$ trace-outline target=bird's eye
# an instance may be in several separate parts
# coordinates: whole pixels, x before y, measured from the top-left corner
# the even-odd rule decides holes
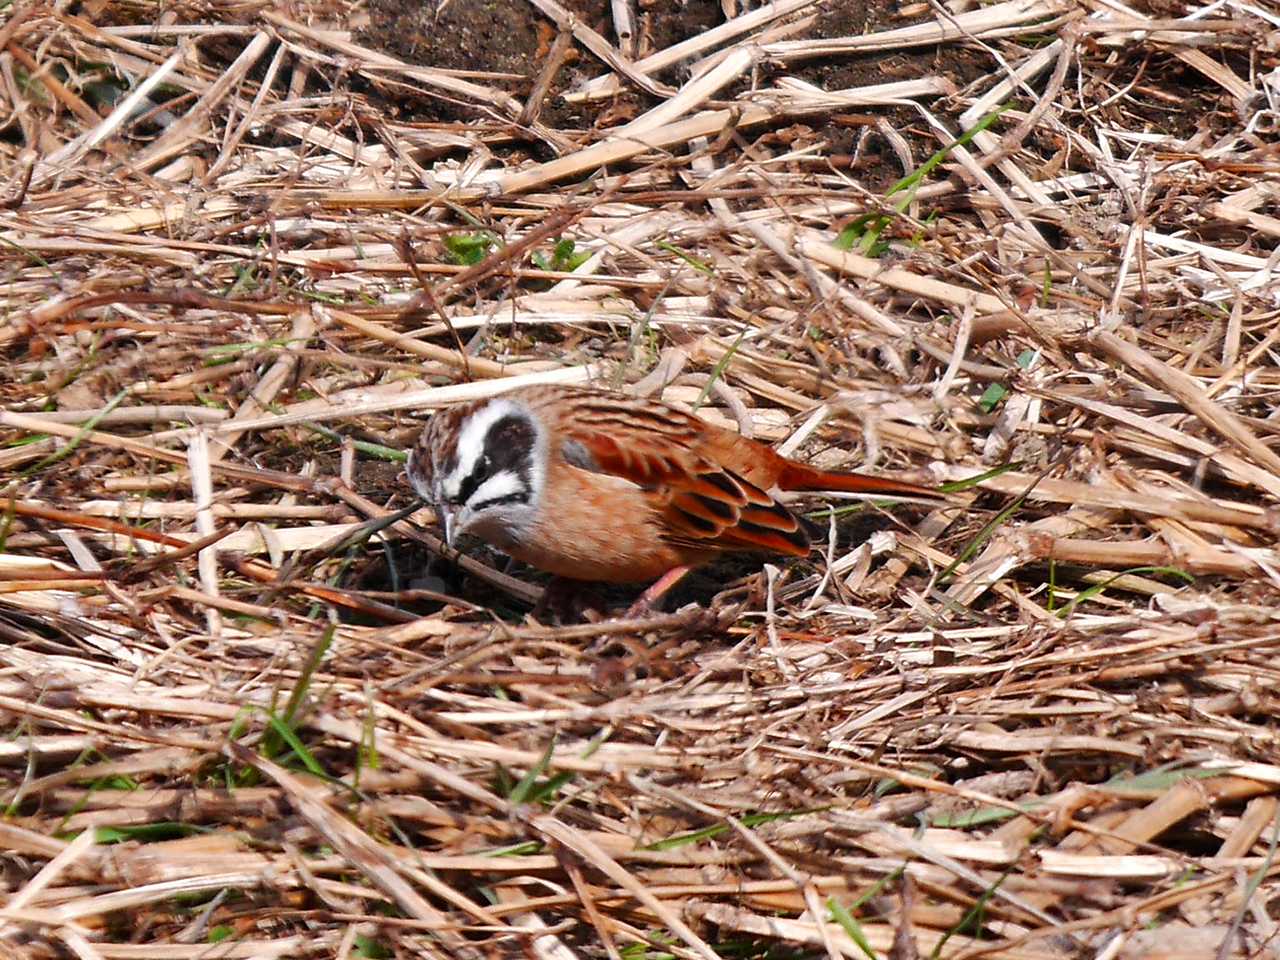
[[[483,474],[489,474],[492,469],[492,461],[489,455],[486,454],[482,456],[480,463],[480,469]]]

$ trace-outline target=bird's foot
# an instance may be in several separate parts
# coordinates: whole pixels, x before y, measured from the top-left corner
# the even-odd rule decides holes
[[[537,622],[549,619],[561,624],[588,622],[599,622],[605,617],[606,603],[600,595],[591,590],[581,581],[554,576],[544,590],[531,615]],[[625,620],[647,619],[661,612],[661,602],[667,593],[689,573],[690,567],[680,566],[671,569],[643,592],[618,619]]]
[[[557,623],[564,624],[587,622],[597,622],[602,619],[606,604],[602,597],[590,590],[580,581],[554,576],[547,586],[531,614],[535,620],[542,621],[548,618]]]

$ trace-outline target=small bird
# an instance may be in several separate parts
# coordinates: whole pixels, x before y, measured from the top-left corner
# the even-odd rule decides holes
[[[945,502],[940,492],[905,481],[815,469],[780,456],[765,444],[711,424],[666,403],[581,387],[539,384],[436,412],[408,457],[407,475],[415,491],[433,506],[450,547],[461,534],[472,534],[516,559],[564,579],[618,583],[655,582],[631,610],[645,610],[688,571],[727,553],[758,552],[803,556],[811,550],[808,526],[774,497],[778,491],[836,491],[872,497],[895,497]]]

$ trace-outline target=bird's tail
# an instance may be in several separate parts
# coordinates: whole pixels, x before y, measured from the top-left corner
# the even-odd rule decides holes
[[[882,497],[902,498],[937,503],[948,502],[948,495],[936,489],[905,481],[854,473],[839,473],[819,470],[787,460],[777,481],[778,488],[789,491],[833,491],[853,494],[869,498]]]

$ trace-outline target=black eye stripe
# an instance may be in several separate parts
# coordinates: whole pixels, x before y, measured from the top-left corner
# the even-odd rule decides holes
[[[468,501],[478,488],[484,478],[479,464],[477,468],[462,481],[456,500],[460,503],[464,503]]]
[[[528,494],[525,490],[499,497],[488,499],[472,505],[472,509],[477,511],[497,506],[516,504],[528,504]]]
[[[535,442],[535,429],[526,416],[512,414],[498,420],[489,428],[484,441],[484,453],[480,463],[487,464],[490,476],[505,470],[516,473],[527,486],[530,454]]]

